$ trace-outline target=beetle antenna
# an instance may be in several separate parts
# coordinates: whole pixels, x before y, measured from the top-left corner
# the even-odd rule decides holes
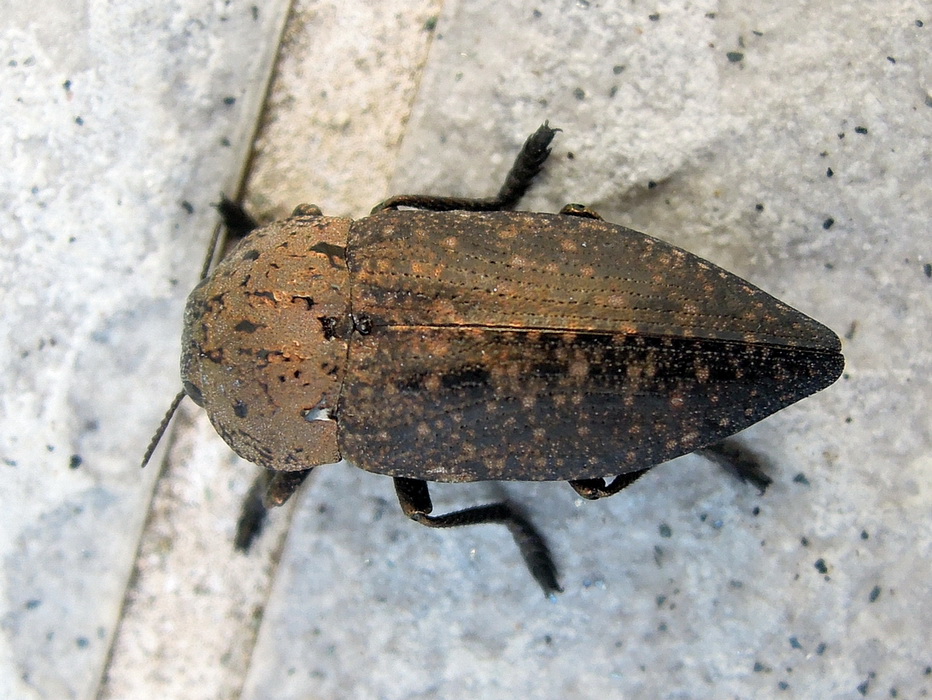
[[[175,396],[155,433],[152,437],[142,460],[141,467],[145,468],[150,460],[156,448],[164,434],[171,420],[186,393],[182,390]]]

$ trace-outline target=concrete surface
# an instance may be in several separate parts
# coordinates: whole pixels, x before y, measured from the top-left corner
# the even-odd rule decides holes
[[[96,696],[120,614],[159,467],[139,471],[140,456],[177,387],[178,331],[183,300],[196,279],[216,215],[210,206],[221,190],[235,191],[252,139],[286,8],[283,3],[267,3],[257,12],[250,5],[180,1],[168,4],[88,2],[40,2],[4,6],[0,139],[2,154],[0,230],[5,251],[0,262],[4,314],[0,456],[4,468],[0,515],[0,698],[88,698]]]
[[[595,697],[924,697],[932,690],[929,652],[930,452],[932,237],[928,228],[932,95],[928,8],[920,3],[687,3],[633,4],[447,2],[434,25],[435,3],[374,12],[354,3],[301,3],[292,16],[246,199],[264,216],[288,211],[299,197],[359,217],[383,195],[402,191],[475,194],[494,193],[520,141],[544,119],[562,128],[547,170],[523,207],[554,212],[567,201],[584,201],[612,220],[662,237],[730,269],[844,334],[847,372],[836,385],[748,430],[742,440],[765,458],[776,484],[763,497],[692,455],[664,465],[615,498],[585,504],[561,484],[482,484],[434,489],[437,512],[506,495],[523,505],[547,536],[559,563],[565,593],[547,601],[521,566],[507,533],[495,527],[433,532],[402,518],[389,480],[340,465],[319,469],[296,502],[291,530],[282,512],[249,558],[232,553],[233,505],[248,485],[251,469],[228,454],[196,410],[182,414],[144,534],[140,536],[155,469],[140,476],[134,462],[176,385],[178,308],[195,276],[217,189],[232,191],[245,158],[282,12],[192,3],[117,12],[92,2],[76,10],[30,5],[10,23],[0,125],[5,150],[2,285],[9,322],[3,356],[3,578],[0,695],[13,698],[95,696],[139,541],[134,580],[101,696],[294,698]],[[387,183],[399,134],[404,133],[396,175]],[[321,99],[298,99],[303,80]]]

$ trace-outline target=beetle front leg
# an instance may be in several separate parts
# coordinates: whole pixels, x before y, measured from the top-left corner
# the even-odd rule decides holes
[[[526,192],[551,152],[549,145],[559,129],[549,127],[549,123],[544,122],[525,142],[497,195],[493,198],[465,198],[424,195],[397,195],[382,202],[372,209],[372,214],[385,209],[396,209],[404,207],[435,211],[463,210],[468,211],[490,211],[507,210],[513,208]]]
[[[296,471],[279,471],[273,472],[263,469],[256,478],[245,498],[242,505],[235,538],[235,548],[245,553],[260,534],[265,524],[269,509],[283,505],[311,473],[312,469]]]
[[[563,591],[557,580],[556,568],[546,543],[533,524],[506,502],[502,502],[473,507],[437,516],[430,515],[433,509],[427,481],[402,477],[394,477],[394,484],[401,507],[406,516],[423,525],[435,528],[455,527],[487,523],[504,524],[512,534],[531,573],[547,595]]]
[[[221,200],[216,207],[227,230],[228,241],[237,241],[243,238],[252,231],[259,227],[258,223],[242,206],[226,197],[225,195],[221,195]]]
[[[647,472],[649,468],[637,471],[616,476],[608,486],[603,478],[572,480],[567,483],[582,497],[591,500],[595,500],[613,495],[630,485]]]

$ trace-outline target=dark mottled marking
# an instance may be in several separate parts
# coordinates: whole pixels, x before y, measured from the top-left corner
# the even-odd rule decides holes
[[[242,401],[237,400],[234,404],[233,410],[235,415],[239,418],[246,418],[248,414],[248,405]]]
[[[486,368],[478,366],[464,366],[445,373],[440,376],[442,386],[446,389],[452,391],[458,391],[486,384],[490,381],[490,373]]]
[[[338,323],[338,318],[322,316],[318,318],[323,330],[323,336],[325,340],[332,340],[336,335],[336,330]]]
[[[308,296],[302,296],[296,295],[292,297],[292,303],[304,302],[308,311],[312,310],[315,304],[314,300]]]
[[[262,324],[257,324],[245,319],[237,324],[233,329],[239,332],[249,333],[253,333],[261,328],[266,327]]]
[[[342,246],[339,246],[324,242],[318,242],[309,248],[313,251],[323,254],[327,256],[331,266],[341,269],[345,268],[346,248]]]
[[[367,335],[371,333],[373,324],[372,320],[367,314],[352,314],[352,321],[353,327],[360,335]]]

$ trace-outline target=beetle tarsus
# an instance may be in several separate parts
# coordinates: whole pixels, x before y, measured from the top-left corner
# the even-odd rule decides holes
[[[515,540],[531,574],[548,596],[562,591],[557,578],[557,570],[546,542],[530,521],[510,503],[502,502],[472,507],[437,516],[430,516],[433,508],[426,481],[395,476],[394,482],[399,502],[404,513],[414,521],[426,526],[436,528],[446,528],[489,523],[505,525]]]
[[[404,207],[434,211],[462,210],[467,211],[492,211],[507,210],[513,208],[527,191],[551,152],[549,145],[559,129],[549,127],[549,123],[545,122],[526,140],[497,195],[493,198],[466,198],[425,195],[396,195],[382,202],[372,209],[372,215],[383,210]]]
[[[549,123],[545,122],[526,140],[506,178],[505,182],[494,200],[500,205],[496,209],[510,209],[518,203],[530,186],[534,177],[538,174],[551,152],[549,146],[555,135],[560,129],[549,128]]]
[[[568,483],[580,496],[589,500],[593,500],[614,495],[631,484],[650,470],[648,468],[637,471],[626,473],[615,477],[609,484],[602,478],[571,480]]]

